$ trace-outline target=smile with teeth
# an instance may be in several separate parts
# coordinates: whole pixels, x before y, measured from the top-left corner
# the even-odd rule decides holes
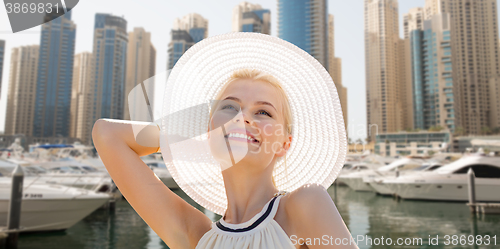
[[[230,133],[225,137],[229,138],[233,137],[236,138],[240,138],[245,139],[249,141],[254,143],[258,143],[259,141],[252,137],[245,134],[239,133]]]

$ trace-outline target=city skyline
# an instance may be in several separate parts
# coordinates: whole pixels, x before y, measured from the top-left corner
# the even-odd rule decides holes
[[[359,107],[360,105],[364,105],[364,98],[362,90],[357,86],[364,85],[364,74],[358,71],[364,66],[360,64],[350,64],[346,62],[356,60],[364,62],[364,51],[357,51],[354,49],[350,49],[346,50],[341,48],[339,50],[339,44],[344,44],[345,46],[346,36],[344,32],[343,36],[342,29],[345,32],[347,25],[338,25],[345,23],[345,19],[343,20],[341,15],[337,15],[338,11],[335,10],[335,5],[341,6],[343,3],[336,1],[329,1],[330,9],[334,9],[329,11],[335,16],[336,51],[336,56],[341,57],[343,61],[343,68],[342,72],[344,77],[343,81],[343,85],[350,89],[356,89],[356,92],[350,91],[349,94],[350,98],[349,99],[349,124],[352,125],[362,124],[365,122],[359,122],[359,118],[366,115],[366,111]],[[403,1],[399,1],[400,8],[399,9],[399,37],[403,38],[402,24],[403,20],[402,15],[410,11],[409,9],[417,7],[424,7],[424,1],[412,1],[412,3],[408,3]],[[267,8],[271,9],[271,23],[272,30],[271,35],[275,36],[277,35],[276,30],[277,12],[272,10],[276,7],[265,3],[258,3],[258,1],[252,1],[252,3],[261,4],[263,8]],[[216,26],[214,27],[214,22],[220,22],[215,19],[211,18],[210,15],[204,14],[208,11],[200,12],[199,13],[209,20],[210,25],[209,29],[210,31],[209,36],[217,35],[216,30],[221,28]],[[5,39],[7,44],[6,55],[9,54],[12,47],[18,47],[22,44],[14,44],[8,36],[3,34],[6,32],[0,34],[0,39]],[[76,53],[81,52],[78,48],[81,36],[80,23],[78,19],[73,18],[78,27],[77,44]],[[225,18],[226,27],[224,31],[229,32],[231,23],[230,19],[231,11],[223,15],[230,18]],[[362,82],[350,80],[353,76],[352,71],[352,67],[357,67],[359,76],[357,78],[362,80]],[[363,23],[362,14],[362,8],[357,8],[357,18],[352,21]],[[157,44],[153,38],[152,43],[157,47],[157,51],[161,54],[166,54],[166,51],[161,49],[160,47],[165,47],[165,44]],[[358,138],[362,138],[365,136],[357,134],[359,129],[354,132],[350,132],[350,137],[354,139]],[[154,38],[157,33],[154,29],[150,29],[148,25],[141,26],[150,32]],[[166,64],[166,60],[162,60],[161,57],[167,58],[164,56],[158,56],[157,64]],[[363,33],[363,29],[351,30],[350,35],[354,36],[354,33]],[[223,9],[231,10],[235,5],[228,4],[230,5],[219,9],[218,12]],[[363,44],[363,40],[350,40],[352,45],[359,43]],[[342,56],[347,52],[353,52],[353,56]],[[8,82],[8,78],[5,78],[6,70],[4,70],[4,74],[3,83]],[[133,28],[139,26],[131,24],[127,31],[129,31]],[[111,14],[119,16],[122,13],[110,12]],[[5,62],[4,67],[9,64],[8,58]],[[361,59],[357,56],[355,56],[356,53],[361,54]],[[22,34],[26,37],[34,34]],[[172,16],[171,19],[182,15],[181,13],[177,16]],[[125,19],[130,20],[125,14]],[[237,3],[238,5],[239,1],[232,1]],[[36,44],[36,42],[26,44]],[[157,69],[162,66],[157,65]],[[95,11],[99,13],[104,11]],[[74,11],[78,10],[77,6]],[[168,43],[167,39],[164,43]],[[357,5],[353,3],[354,7]],[[165,33],[167,31],[161,31]],[[88,52],[90,49],[86,49]],[[40,33],[38,33],[39,38]]]

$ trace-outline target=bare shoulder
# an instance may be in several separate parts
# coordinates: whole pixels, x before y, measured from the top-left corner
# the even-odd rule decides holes
[[[333,201],[326,189],[321,184],[306,184],[291,192],[286,197],[285,211],[287,222],[286,221],[288,231],[290,231],[289,236],[297,241],[304,241],[308,248],[316,248],[317,246],[312,244],[308,244],[308,241],[320,240],[326,237],[331,238],[340,238],[346,241],[350,241],[352,237]],[[349,245],[341,248],[357,248],[357,245]]]
[[[333,203],[331,198],[327,191],[322,185],[318,184],[306,184],[287,194],[286,199],[286,212],[291,219],[300,218],[299,216],[311,214],[319,211],[324,210],[325,204],[329,203]]]

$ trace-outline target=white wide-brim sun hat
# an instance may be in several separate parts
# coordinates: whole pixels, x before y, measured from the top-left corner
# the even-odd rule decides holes
[[[203,207],[223,216],[227,206],[227,199],[220,164],[212,156],[206,142],[209,119],[209,109],[212,101],[234,71],[240,69],[256,69],[274,76],[282,85],[289,99],[293,119],[291,147],[286,154],[286,171],[284,159],[276,163],[273,174],[278,190],[292,191],[305,184],[316,183],[328,188],[337,177],[345,161],[347,150],[346,132],[340,103],[336,88],[330,75],[320,63],[309,54],[296,46],[279,38],[259,33],[241,32],[233,32],[208,38],[197,43],[184,53],[174,66],[167,80],[162,113],[160,147],[168,169],[175,181],[186,194]]]

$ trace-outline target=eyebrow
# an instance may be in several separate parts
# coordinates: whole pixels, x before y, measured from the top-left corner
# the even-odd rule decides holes
[[[277,111],[275,107],[270,103],[266,101],[256,101],[255,104],[260,105],[268,105],[272,107]],[[241,103],[241,100],[235,97],[232,97],[230,96],[224,99],[225,100],[229,100],[227,99],[235,101],[239,103]]]

